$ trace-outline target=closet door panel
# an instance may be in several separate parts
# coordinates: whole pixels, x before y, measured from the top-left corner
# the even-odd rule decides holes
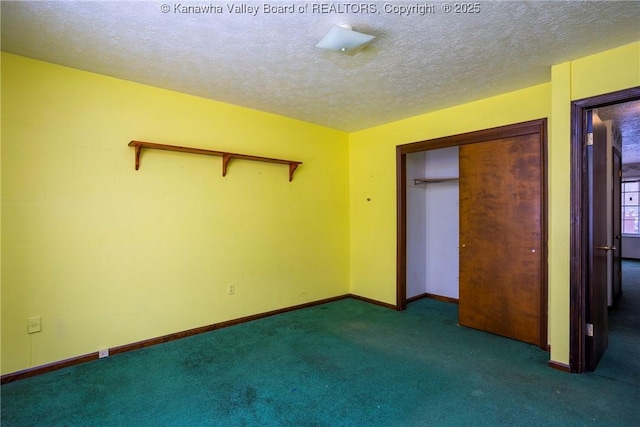
[[[461,325],[474,328],[538,345],[546,341],[546,337],[542,337],[543,286],[542,259],[543,254],[541,154],[541,142],[539,133],[464,145],[460,147],[460,258],[459,321]]]

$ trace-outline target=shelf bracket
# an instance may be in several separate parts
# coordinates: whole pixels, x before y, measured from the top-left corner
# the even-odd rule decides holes
[[[223,157],[222,168],[222,176],[225,177],[227,172],[227,168],[228,164],[231,159],[232,156],[229,154],[223,154],[222,157]]]
[[[300,163],[298,162],[290,162],[289,165],[289,182],[291,182],[293,178],[293,175]]]
[[[140,145],[136,145],[135,148],[135,170],[139,170],[140,162],[140,157],[142,148]]]

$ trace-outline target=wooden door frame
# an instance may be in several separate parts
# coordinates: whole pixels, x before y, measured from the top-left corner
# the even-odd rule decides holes
[[[547,234],[548,215],[547,192],[547,118],[477,131],[399,145],[396,150],[397,188],[397,246],[396,309],[401,310],[406,309],[407,300],[406,295],[406,275],[407,265],[406,232],[407,195],[406,182],[406,154],[442,148],[522,136],[532,134],[539,134],[541,142],[541,223],[542,241],[541,272],[542,276],[541,309],[541,336],[544,342],[544,348],[547,349],[548,301],[548,241]]]
[[[582,373],[586,371],[586,316],[587,270],[589,227],[588,215],[587,178],[585,170],[586,163],[584,146],[586,139],[586,115],[588,110],[626,102],[640,100],[640,86],[571,102],[571,170],[570,174],[571,184],[570,229],[571,236],[570,261],[570,349],[568,370],[575,373]]]

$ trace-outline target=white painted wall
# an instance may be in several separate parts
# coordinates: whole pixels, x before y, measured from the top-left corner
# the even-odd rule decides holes
[[[458,252],[459,238],[459,188],[458,181],[434,183],[426,185],[426,269],[427,273],[426,288],[427,293],[458,299],[459,293],[459,256]],[[458,146],[440,149],[427,151],[425,155],[425,178],[459,178],[459,159]]]
[[[622,257],[625,258],[636,259],[640,259],[640,237],[622,236]]]
[[[407,237],[406,241],[407,265],[407,275],[406,296],[410,298],[425,293],[426,275],[426,244],[426,190],[424,185],[415,185],[414,180],[423,177],[425,172],[425,156],[424,152],[406,154],[407,196]]]
[[[459,192],[458,181],[423,184],[415,184],[414,179],[458,178],[458,147],[445,148],[406,155],[407,165],[407,298],[427,293],[458,299],[458,278],[459,268],[458,253],[459,231]]]

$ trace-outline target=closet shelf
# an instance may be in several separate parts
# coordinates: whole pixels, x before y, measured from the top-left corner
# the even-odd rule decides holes
[[[457,181],[460,179],[456,177],[457,178],[451,177],[453,178],[432,178],[426,179],[428,178],[420,179],[415,179],[414,181],[414,185],[425,184],[437,183],[448,182]]]
[[[302,162],[297,161],[272,158],[213,150],[162,144],[134,140],[127,145],[135,148],[135,169],[138,170],[140,165],[140,155],[143,148],[182,152],[213,156],[222,157],[222,177],[226,176],[227,168],[228,164],[231,159],[238,159],[265,162],[270,163],[287,164],[289,167],[289,181],[292,181],[294,172]]]

